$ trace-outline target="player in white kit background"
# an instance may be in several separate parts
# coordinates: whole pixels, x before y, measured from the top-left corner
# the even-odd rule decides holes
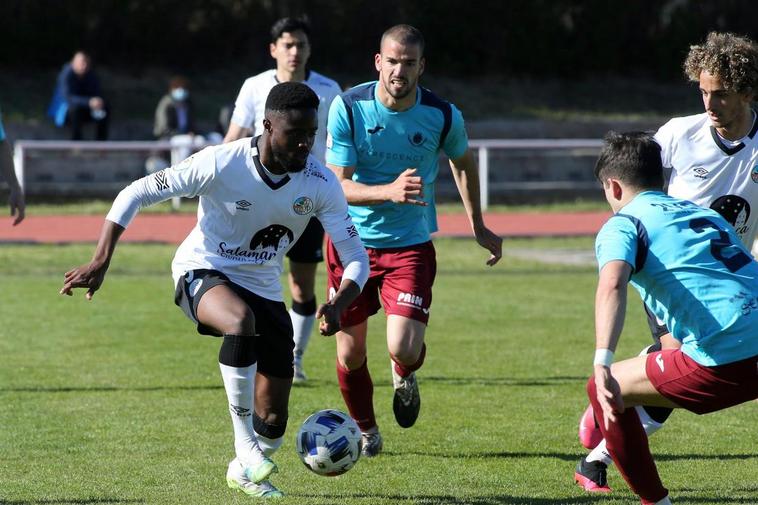
[[[293,82],[276,85],[267,97],[263,135],[205,149],[177,165],[136,181],[119,193],[107,217],[92,261],[66,273],[61,294],[71,295],[74,288],[86,288],[88,300],[102,284],[118,239],[140,208],[177,196],[199,198],[198,223],[178,249],[172,264],[176,303],[197,326],[198,333],[223,337],[218,359],[234,428],[235,454],[226,473],[227,485],[253,496],[282,496],[268,479],[278,469],[269,457],[282,443],[288,419],[288,401],[293,375],[293,353],[292,326],[282,297],[280,281],[284,255],[301,234],[312,217],[317,217],[328,231],[347,267],[336,297],[317,309],[321,334],[332,335],[339,329],[340,315],[357,296],[369,275],[368,258],[347,211],[347,203],[337,178],[309,153],[317,127],[318,98],[308,86]]]
[[[276,68],[268,70],[245,80],[237,98],[225,142],[230,142],[253,134],[260,135],[263,130],[264,104],[271,88],[281,82],[302,82],[310,87],[319,98],[318,128],[311,153],[323,164],[325,155],[328,111],[332,101],[341,91],[340,86],[333,80],[307,68],[311,53],[310,36],[310,24],[304,19],[284,18],[275,22],[271,29],[270,55],[276,61]],[[289,312],[293,323],[295,346],[294,356],[295,382],[306,380],[302,361],[313,327],[316,309],[315,280],[318,263],[323,261],[323,247],[324,229],[317,219],[312,219],[299,241],[288,251],[289,265],[289,285],[292,298],[292,306]]]

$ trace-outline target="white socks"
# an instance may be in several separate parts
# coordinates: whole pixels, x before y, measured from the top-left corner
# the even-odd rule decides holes
[[[263,461],[264,454],[257,441],[253,427],[253,397],[255,377],[257,363],[247,367],[232,367],[219,363],[221,373],[229,404],[229,409],[233,425],[235,453],[244,466],[256,466]]]
[[[651,419],[643,407],[639,406],[635,408],[639,417],[644,430],[648,437],[660,429],[664,425]],[[596,461],[600,461],[608,465],[612,464],[612,459],[606,448],[606,442],[604,438],[592,452],[586,457],[587,462]]]
[[[308,315],[302,315],[295,312],[291,309],[289,309],[289,314],[291,318],[293,327],[295,348],[294,349],[295,362],[301,362],[303,354],[308,344],[311,335],[315,320],[315,313]]]
[[[270,458],[275,451],[282,445],[284,440],[283,436],[276,439],[268,438],[256,432],[255,433],[258,443],[265,456]]]

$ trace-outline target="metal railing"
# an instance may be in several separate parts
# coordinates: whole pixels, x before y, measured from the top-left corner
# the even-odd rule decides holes
[[[171,153],[171,165],[176,164],[189,154],[189,150],[196,150],[205,146],[190,142],[162,141],[106,141],[100,142],[76,141],[20,140],[15,142],[14,155],[15,171],[22,188],[26,186],[25,171],[26,156],[29,151],[58,151],[63,150],[87,152],[110,151],[162,151]],[[483,211],[488,208],[490,200],[490,154],[492,150],[529,150],[533,151],[552,150],[592,149],[599,150],[603,142],[599,139],[470,139],[469,144],[470,148],[476,151],[479,171],[481,204]],[[543,189],[548,183],[550,188],[571,189],[584,189],[588,185],[580,181],[555,181],[547,183],[542,182],[518,183],[522,189]]]
[[[536,151],[549,149],[553,150],[558,149],[595,149],[599,150],[602,146],[602,140],[598,139],[470,139],[469,144],[470,148],[477,151],[480,186],[480,198],[482,210],[486,210],[489,206],[490,194],[490,151],[494,149],[509,150],[532,150]],[[558,184],[552,183],[551,187],[565,189],[580,188],[584,189],[587,185],[571,181],[562,181]],[[533,183],[534,190],[539,188],[539,183]]]

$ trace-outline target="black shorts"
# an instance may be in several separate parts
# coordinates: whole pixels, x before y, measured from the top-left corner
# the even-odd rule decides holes
[[[647,306],[644,302],[643,305],[647,318],[648,325],[650,329],[652,338],[655,343],[659,343],[662,336],[670,332],[666,325],[659,322],[657,318]]]
[[[259,372],[281,378],[292,378],[293,374],[294,344],[291,320],[284,303],[270,300],[259,296],[232,282],[221,271],[200,269],[188,272],[180,278],[175,291],[175,302],[197,326],[197,332],[204,335],[221,336],[218,331],[199,322],[196,316],[198,304],[204,293],[214,286],[225,285],[237,294],[252,310],[255,318],[255,333],[254,340]]]
[[[299,238],[288,251],[285,255],[292,261],[302,263],[318,263],[323,261],[323,252],[324,230],[317,218],[313,217],[310,220],[302,234]]]

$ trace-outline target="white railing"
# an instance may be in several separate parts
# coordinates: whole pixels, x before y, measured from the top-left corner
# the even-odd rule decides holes
[[[480,198],[482,210],[486,210],[489,205],[489,151],[493,149],[512,150],[534,150],[557,149],[601,149],[603,140],[597,139],[470,139],[469,144],[470,148],[478,152],[478,165],[480,185]],[[578,185],[567,180],[564,184],[565,189],[570,189]]]
[[[148,141],[73,141],[51,140],[19,140],[14,143],[14,166],[17,179],[22,189],[26,190],[25,166],[27,151],[55,151],[88,152],[116,151],[123,152],[169,152],[171,165],[177,164],[187,157],[193,152],[199,150],[208,145],[204,138],[199,136],[180,135],[174,137],[170,140]],[[171,200],[174,208],[179,208],[181,199],[176,197]]]
[[[16,175],[23,189],[26,183],[24,176],[25,162],[27,151],[58,151],[62,150],[79,151],[160,151],[171,152],[171,164],[177,164],[193,151],[205,146],[187,139],[178,141],[105,141],[101,142],[77,141],[20,140],[15,142],[14,159]],[[600,149],[602,141],[598,139],[470,139],[469,145],[477,154],[480,184],[480,194],[482,209],[486,210],[489,205],[490,187],[489,183],[490,161],[490,151],[495,149],[502,150],[526,150],[585,149]],[[563,189],[579,188],[581,184],[569,181],[558,183]],[[535,183],[535,189],[539,188],[539,183]],[[552,187],[557,187],[555,182]]]

